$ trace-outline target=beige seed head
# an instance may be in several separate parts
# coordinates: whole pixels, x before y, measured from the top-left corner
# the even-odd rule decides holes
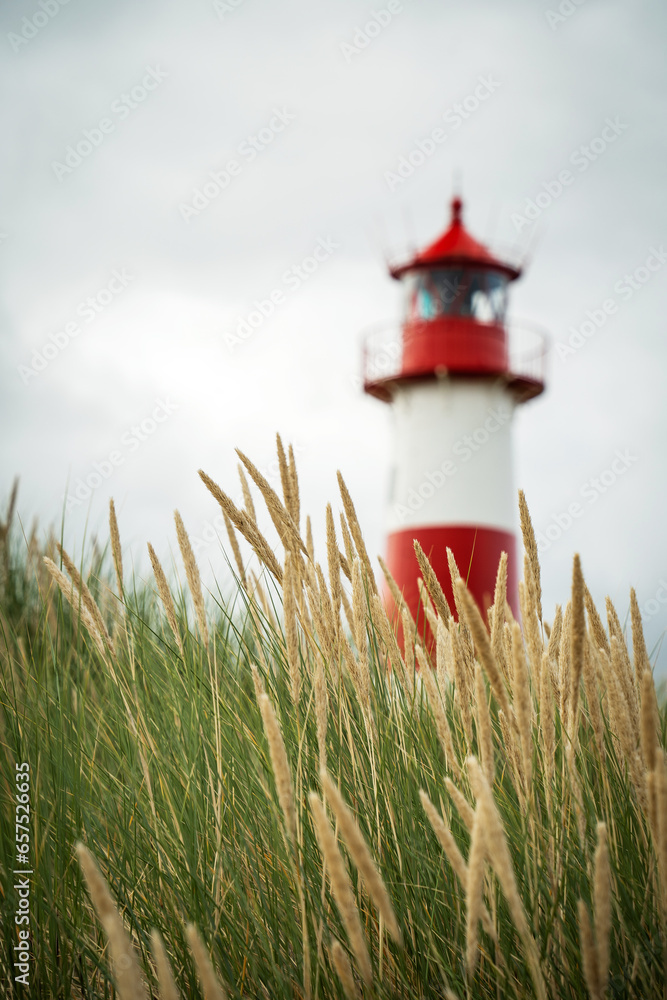
[[[459,622],[465,621],[465,612],[461,605],[460,596],[457,590],[457,582],[462,579],[453,553],[451,549],[447,548],[446,550],[451,581],[457,616]]]
[[[609,630],[612,665],[625,699],[632,724],[638,739],[640,726],[639,719],[638,687],[621,625],[611,599],[607,597],[606,602]],[[612,640],[616,639],[616,648],[614,649]]]
[[[511,767],[511,774],[516,791],[522,800],[526,799],[528,786],[524,772],[521,746],[516,724],[511,726],[504,713],[500,709],[498,715],[501,737],[500,742],[503,752]],[[525,801],[523,807],[525,808]]]
[[[654,681],[650,669],[643,672],[640,686],[641,698],[641,743],[643,758],[648,771],[655,771],[659,748],[660,720]]]
[[[279,469],[284,505],[286,509],[293,518],[294,505],[292,494],[292,479],[291,472],[280,434],[276,433],[276,441]]]
[[[328,503],[326,509],[327,555],[327,560],[330,591],[335,615],[338,616],[339,611],[341,604],[341,589],[339,552],[331,503]]]
[[[457,779],[461,777],[461,770],[458,762],[451,732],[441,694],[439,690],[431,667],[421,646],[418,646],[416,652],[423,684],[428,696],[429,703],[435,724],[438,737],[445,755],[445,759],[448,766]]]
[[[235,529],[228,515],[223,510],[223,516],[229,541],[237,568],[238,575],[244,589],[248,590],[248,583],[246,576],[245,569],[242,556]]]
[[[440,620],[436,614],[430,598],[428,590],[422,578],[417,579],[420,603],[433,636],[437,634],[438,623]]]
[[[260,491],[265,502],[267,509],[282,543],[286,549],[294,548],[308,554],[294,521],[276,493],[262,474],[245,454],[237,447],[236,452],[248,473]]]
[[[535,603],[538,620],[542,622],[541,590],[539,556],[532,522],[523,490],[519,490],[519,503],[521,528],[524,546],[530,569],[531,586],[534,587]]]
[[[611,648],[611,638],[616,638],[618,645],[618,649],[621,655],[623,671],[618,671],[620,677],[622,672],[631,682],[632,689],[636,692],[635,681],[633,675],[632,665],[628,653],[625,639],[618,615],[611,599],[607,595],[606,600],[606,606]],[[624,690],[627,685],[624,682]]]
[[[291,496],[294,509],[292,513],[294,522],[298,530],[300,519],[300,491],[294,449],[291,443],[288,448],[288,460],[291,479]]]
[[[319,756],[319,766],[321,770],[327,767],[327,748],[326,744],[328,723],[328,698],[326,677],[323,663],[320,658],[316,669],[314,680],[317,736]]]
[[[507,583],[507,574],[508,554],[502,551],[497,573],[494,594],[494,600],[491,611],[491,644],[497,662],[506,680],[509,681],[509,665],[506,658],[504,639],[505,612]]]
[[[588,910],[584,901],[579,898],[578,903],[578,912],[579,932],[584,976],[591,1000],[602,1000],[602,993],[600,985],[600,975],[598,963],[598,957],[596,949]]]
[[[471,631],[479,660],[485,671],[494,694],[500,707],[510,720],[513,714],[508,699],[505,684],[492,649],[489,635],[476,603],[462,580],[458,579],[455,589],[462,611]]]
[[[607,829],[605,823],[597,823],[597,845],[594,864],[594,889],[595,931],[600,989],[601,996],[606,992],[609,977],[610,957],[611,911],[611,876],[608,845],[607,840]]]
[[[360,995],[355,982],[350,961],[340,942],[334,940],[331,947],[331,959],[337,974],[341,982],[347,1000],[359,1000]]]
[[[141,973],[135,950],[118,911],[106,881],[102,875],[90,851],[81,842],[77,842],[74,848],[95,910],[108,939],[114,980],[116,984],[120,1000],[148,1000],[148,992]]]
[[[543,657],[542,668],[540,674],[540,731],[543,763],[545,775],[545,786],[547,801],[547,805],[550,811],[554,777],[556,745],[555,734],[555,721],[553,697],[553,688],[550,675],[551,670],[547,651]]]
[[[184,565],[188,584],[194,605],[200,636],[204,645],[208,645],[209,638],[204,601],[199,570],[190,541],[179,511],[175,510],[174,515],[178,542]]]
[[[417,630],[413,619],[406,605],[402,610],[401,619],[403,634],[404,658],[407,672],[412,680],[415,669],[415,651],[417,640]]]
[[[453,652],[451,638],[449,630],[445,625],[440,617],[437,622],[436,639],[436,667],[438,684],[442,692],[444,692],[449,682],[454,680],[454,671]]]
[[[205,946],[195,925],[189,922],[185,929],[186,938],[194,959],[198,977],[204,996],[206,1000],[227,1000],[227,994],[216,974]]]
[[[444,592],[428,558],[424,552],[418,540],[414,538],[414,547],[416,556],[425,585],[430,595],[437,612],[444,624],[448,623],[451,617],[451,612]]]
[[[363,563],[369,586],[376,594],[377,589],[371,563],[366,548],[353,502],[340,471],[337,474],[340,493],[343,503],[345,514],[357,552]]]
[[[527,794],[532,780],[532,717],[533,709],[528,669],[524,653],[523,644],[520,627],[515,622],[512,629],[513,671],[513,699],[520,739],[522,767],[525,778]]]
[[[548,643],[547,654],[549,661],[558,661],[559,652],[562,633],[563,619],[562,612],[562,608],[559,603],[555,609],[554,619],[552,625]]]
[[[512,629],[515,622],[505,621],[502,634],[502,641],[505,665],[505,676],[508,684],[512,683],[513,662],[512,641]]]
[[[455,873],[461,884],[465,888],[467,884],[468,874],[468,866],[453,836],[449,827],[444,821],[426,792],[422,789],[419,793],[422,806],[429,822]],[[474,813],[471,808],[471,812],[474,818]]]
[[[355,643],[361,657],[367,654],[366,614],[366,595],[365,595],[361,561],[355,557],[352,566],[353,600],[353,619]]]
[[[359,658],[355,657],[347,639],[344,635],[341,639],[341,646],[345,660],[366,718],[369,723],[373,724],[373,719],[370,712],[371,704],[371,686],[369,664],[366,656],[362,654]]]
[[[630,592],[630,597],[633,650],[636,683],[639,688],[644,672],[651,670],[650,662],[645,642],[640,612],[635,591],[633,587]]]
[[[284,742],[275,711],[267,694],[261,694],[258,700],[269,748],[270,756],[275,779],[278,798],[284,816],[286,835],[294,846],[297,840],[297,825],[295,804],[291,773]]]
[[[571,675],[569,719],[570,739],[576,743],[578,732],[578,712],[580,685],[583,668],[583,663],[585,632],[585,609],[584,582],[579,554],[575,554],[573,562],[572,589],[572,596],[571,600],[572,616],[570,644],[570,667]]]
[[[637,739],[632,723],[632,719],[619,675],[623,670],[621,648],[616,636],[612,636],[610,644],[611,650],[611,669],[607,674],[607,690],[615,734],[620,741],[624,754],[628,758],[634,755]]]
[[[449,777],[445,777],[445,785],[450,796],[451,797],[458,812],[470,834],[472,832],[474,821],[474,809],[457,786],[452,781]]]
[[[305,637],[307,643],[314,655],[319,656],[323,650],[327,657],[331,655],[332,651],[331,635],[328,625],[325,621],[324,608],[318,590],[311,585],[310,581],[305,581],[304,590],[308,602],[307,609],[301,609],[302,616],[308,614],[311,625],[306,632]]]
[[[608,638],[601,619],[587,585],[584,585],[585,602],[586,610],[595,648],[603,648],[608,656],[610,653],[610,647]]]
[[[93,596],[74,563],[61,545],[57,543],[57,549],[69,574],[80,594],[84,605],[109,651],[115,656],[115,650],[100,610]]]
[[[523,620],[527,648],[529,656],[531,672],[538,672],[543,650],[543,642],[538,614],[538,608],[534,582],[527,556],[524,561],[525,580],[519,584],[520,607]]]
[[[160,1000],[181,1000],[181,996],[176,985],[171,967],[164,945],[162,938],[157,930],[153,929],[151,936],[151,948],[157,972],[160,996]]]
[[[655,775],[658,836],[658,862],[660,873],[663,920],[667,923],[667,764],[663,750],[658,754]]]
[[[389,620],[386,610],[379,597],[374,594],[371,598],[372,617],[374,626],[379,630],[386,648],[389,659],[396,679],[400,677],[410,697],[414,697],[414,681],[413,674],[407,668],[393,628]]]
[[[501,632],[505,621],[505,607],[507,595],[508,553],[503,551],[500,557],[496,578],[494,592],[492,623],[493,630]]]
[[[148,550],[158,590],[159,595],[164,607],[168,622],[176,640],[179,650],[183,656],[184,652],[176,617],[175,609],[164,571],[156,554],[151,544],[148,542]]]
[[[604,760],[605,755],[604,732],[602,715],[600,704],[594,653],[590,640],[587,635],[584,646],[583,675],[588,711],[596,742],[601,759]]]
[[[571,601],[566,604],[563,620],[562,635],[559,652],[558,671],[558,683],[560,702],[559,708],[563,724],[567,731],[568,725],[568,717],[571,699],[571,670],[570,666],[571,654],[571,626],[572,622]]]
[[[430,824],[444,852],[464,891],[467,885],[468,877],[468,866],[452,835],[449,827],[444,821],[430,799],[426,792],[422,789],[419,793],[421,802]],[[480,914],[485,931],[491,936],[493,940],[497,940],[496,932],[486,906],[482,903]],[[474,823],[474,811],[470,808],[470,824],[468,828],[471,833]],[[447,778],[448,786],[454,787]]]
[[[244,509],[250,520],[256,523],[257,519],[254,503],[247,478],[242,465],[238,463],[237,468],[244,500]]]
[[[306,518],[306,551],[311,562],[314,561],[314,545],[312,529],[312,523],[309,514]]]
[[[227,495],[203,470],[199,470],[198,473],[202,481],[212,495],[217,501],[222,509],[228,516],[237,529],[243,534],[244,532],[244,526],[247,519],[243,517],[243,512],[239,511],[235,505]]]
[[[479,664],[475,666],[475,691],[476,713],[478,743],[480,756],[483,769],[489,783],[493,785],[495,778],[494,754],[492,728],[487,696],[482,670]]]
[[[78,589],[49,557],[43,556],[43,562],[48,572],[60,588],[62,595],[69,604],[73,612],[80,614],[81,619],[103,658],[107,653],[103,636],[99,631],[97,624],[91,615]]]
[[[472,726],[472,705],[474,694],[472,679],[469,672],[459,636],[460,632],[456,626],[451,625],[449,631],[452,648],[455,696],[461,713],[464,731],[468,742],[468,749],[472,750],[473,737]]]
[[[305,588],[308,599],[309,612],[321,649],[328,660],[336,654],[338,630],[330,600],[320,565],[316,564],[317,589],[313,588],[310,583],[306,583]],[[312,627],[306,627],[305,632],[305,637],[313,652],[317,656],[321,656]]]
[[[258,668],[256,664],[251,664],[251,672],[256,698],[259,706],[260,696],[266,694],[264,684]]]
[[[407,604],[391,572],[382,557],[378,556],[378,560],[396,607],[401,612],[407,609]]]
[[[341,590],[341,602],[350,632],[354,635],[354,616],[352,606],[351,606],[344,590]]]
[[[356,819],[342,797],[338,787],[326,771],[322,771],[320,775],[324,791],[335,815],[342,838],[346,844],[351,858],[363,878],[369,895],[381,916],[389,933],[397,944],[402,945],[402,934],[387,889],[374,861]]]
[[[267,541],[259,530],[254,519],[244,512],[239,510],[233,502],[216,483],[200,469],[198,474],[212,495],[237,529],[250,544],[258,557],[280,583],[282,582],[282,570],[272,550]]]
[[[114,502],[112,497],[109,502],[109,523],[112,554],[117,583],[118,594],[122,597],[123,593],[123,575],[122,550]]]
[[[483,817],[481,812],[476,810],[468,862],[468,867],[466,885],[466,962],[468,977],[472,980],[476,968],[479,956],[479,943],[478,932],[483,904],[483,884],[485,868],[484,864],[486,852]]]
[[[316,793],[312,792],[308,796],[313,819],[315,832],[329,875],[332,892],[352,950],[363,979],[370,986],[372,982],[372,967],[349,875],[337,844],[335,836],[326,815],[324,805]]]
[[[508,904],[514,923],[523,943],[535,991],[539,1000],[547,1000],[546,987],[540,966],[539,951],[530,929],[523,902],[519,893],[505,830],[490,787],[478,762],[474,757],[470,757],[467,762],[471,783],[477,799],[477,808],[482,810],[488,853]]]
[[[301,670],[295,589],[297,582],[295,570],[295,553],[286,550],[283,585],[283,603],[286,656],[290,679],[290,687],[293,704],[298,706],[301,684]]]
[[[341,566],[347,565],[348,569],[343,571],[351,582],[351,572],[350,567],[354,557],[354,546],[345,515],[343,512],[340,512],[340,523],[344,549],[345,549],[345,557],[340,553]]]

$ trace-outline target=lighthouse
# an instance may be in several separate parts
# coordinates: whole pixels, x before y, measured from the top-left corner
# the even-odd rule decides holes
[[[544,391],[545,336],[537,331],[515,328],[506,321],[509,284],[521,276],[520,265],[498,257],[469,233],[464,225],[462,200],[452,199],[450,225],[436,241],[401,264],[389,267],[391,276],[403,285],[403,317],[399,326],[371,334],[364,342],[364,391],[390,405],[393,417],[393,454],[387,515],[387,563],[416,620],[419,613],[418,569],[413,542],[417,539],[430,561],[450,603],[454,607],[446,549],[451,549],[462,576],[483,612],[492,601],[500,553],[508,553],[508,603],[518,618],[518,568],[515,530],[517,498],[513,474],[512,425],[515,409]]]

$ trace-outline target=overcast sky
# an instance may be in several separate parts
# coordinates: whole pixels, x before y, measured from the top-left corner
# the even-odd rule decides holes
[[[525,275],[512,287],[511,316],[545,327],[554,339],[546,393],[520,410],[515,421],[516,479],[525,490],[543,546],[544,608],[566,600],[575,550],[597,601],[610,592],[623,616],[635,585],[653,645],[667,627],[666,452],[667,205],[665,200],[666,8],[657,0],[511,0],[452,4],[429,0],[319,0],[187,0],[124,2],[33,0],[2,5],[4,128],[0,252],[2,259],[2,499],[18,473],[22,518],[58,523],[68,495],[99,468],[108,474],[85,500],[67,504],[65,543],[79,555],[86,532],[104,529],[109,496],[116,501],[126,554],[143,569],[147,540],[167,556],[175,548],[172,511],[179,507],[205,567],[227,578],[218,543],[205,544],[218,510],[196,475],[199,466],[234,494],[237,445],[270,475],[276,430],[297,450],[304,504],[321,538],[325,501],[337,498],[335,471],[341,468],[355,499],[371,552],[382,552],[391,440],[390,409],[360,391],[360,336],[369,325],[397,319],[401,289],[387,275],[385,258],[431,241],[444,229],[456,177],[464,196],[466,224],[478,238],[530,253]],[[273,311],[253,329],[242,322],[273,295]],[[407,175],[420,143],[429,154]],[[579,515],[557,536],[572,503]],[[319,246],[317,269],[301,264]]]

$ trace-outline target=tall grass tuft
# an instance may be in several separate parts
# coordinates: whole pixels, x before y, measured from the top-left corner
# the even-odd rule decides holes
[[[187,590],[169,578],[151,547],[152,576],[145,584],[125,569],[115,506],[109,508],[110,551],[94,549],[75,564],[54,539],[19,538],[15,493],[0,524],[0,749],[1,763],[0,972],[5,996],[63,1000],[212,998],[526,1000],[667,999],[667,714],[656,690],[636,597],[628,595],[629,636],[610,600],[603,615],[594,606],[578,555],[573,559],[572,592],[551,612],[544,606],[537,548],[524,495],[519,504],[525,555],[520,627],[507,604],[507,559],[500,560],[493,604],[482,617],[450,552],[453,608],[423,551],[415,546],[415,565],[424,577],[416,621],[381,559],[377,580],[351,495],[339,473],[340,500],[325,509],[326,549],[318,562],[310,519],[302,514],[294,451],[277,438],[281,496],[240,451],[240,508],[205,472],[199,475],[225,517],[235,580],[230,594],[205,589],[183,521],[175,514],[176,535],[186,571]],[[30,765],[30,992],[15,982],[15,764]],[[384,577],[398,611],[390,618],[378,582]]]

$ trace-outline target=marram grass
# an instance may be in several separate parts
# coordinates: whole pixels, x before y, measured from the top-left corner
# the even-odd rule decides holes
[[[150,548],[154,576],[145,583],[123,571],[122,526],[110,507],[110,553],[95,551],[77,564],[53,538],[41,548],[34,531],[26,545],[12,520],[16,495],[0,528],[1,779],[0,970],[2,997],[117,998],[441,998],[445,1000],[667,998],[667,774],[664,707],[659,707],[634,592],[630,598],[631,636],[626,636],[611,601],[603,617],[592,603],[579,558],[574,557],[572,593],[545,621],[537,551],[525,497],[519,496],[525,552],[521,629],[506,603],[506,558],[500,562],[493,607],[482,617],[450,557],[455,607],[451,609],[425,555],[417,545],[423,615],[414,623],[392,579],[386,579],[400,609],[397,622],[387,619],[351,496],[339,473],[340,513],[326,509],[326,551],[317,562],[309,520],[303,524],[293,452],[277,440],[282,499],[245,455],[239,453],[242,509],[203,471],[200,477],[225,515],[237,583],[229,601],[203,588],[184,522],[174,515],[187,586],[173,583]],[[15,763],[30,765],[30,988],[14,983]],[[404,649],[396,640],[397,625],[408,640]],[[423,643],[424,619],[435,641]]]

